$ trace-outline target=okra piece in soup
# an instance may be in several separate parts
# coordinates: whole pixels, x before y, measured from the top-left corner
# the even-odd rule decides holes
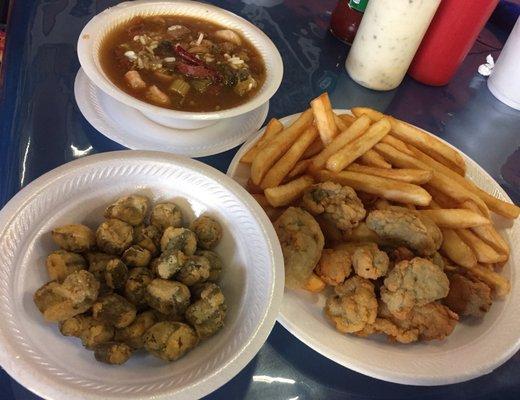
[[[239,32],[203,19],[185,16],[161,15],[162,16],[137,17],[121,24],[111,31],[104,39],[101,46],[100,58],[101,66],[111,81],[122,90],[139,100],[162,107],[177,110],[195,112],[207,112],[228,109],[243,104],[256,95],[265,81],[265,67],[263,59],[255,47]]]

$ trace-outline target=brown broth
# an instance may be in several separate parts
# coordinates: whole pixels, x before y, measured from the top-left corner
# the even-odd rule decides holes
[[[244,103],[257,94],[265,79],[265,67],[262,57],[250,42],[237,32],[241,40],[241,45],[234,45],[215,36],[215,32],[227,28],[205,20],[182,16],[161,16],[157,17],[135,18],[113,29],[102,42],[100,53],[101,66],[111,81],[122,90],[134,97],[148,103],[171,109],[195,112],[204,112],[228,109]],[[198,51],[198,63],[202,64],[202,68],[196,67],[181,56],[175,47],[178,43],[185,50],[197,50],[196,42],[201,32],[205,35],[201,45],[210,51]],[[135,69],[146,84],[146,88],[132,88],[125,77],[126,72]],[[164,104],[150,99],[147,92],[152,84],[169,97],[169,104]],[[189,92],[183,96],[171,89],[172,82],[178,79],[183,80],[190,84]],[[211,74],[211,78],[204,78],[183,74],[182,67],[189,68],[190,73]],[[188,28],[190,32],[180,36],[184,29],[167,29],[176,25]],[[236,94],[239,88],[253,88],[242,95]],[[137,60],[124,53],[133,52]],[[201,88],[202,92],[197,91],[195,87]],[[203,41],[209,39],[210,43]]]

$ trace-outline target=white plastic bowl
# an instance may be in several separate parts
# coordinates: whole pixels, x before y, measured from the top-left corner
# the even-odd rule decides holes
[[[273,228],[266,215],[249,194],[230,178],[202,163],[166,153],[139,151],[121,151],[85,157],[62,166],[42,176],[23,189],[0,212],[0,275],[0,364],[13,378],[40,396],[50,399],[189,399],[202,397],[227,382],[251,360],[265,341],[273,326],[280,307],[284,283],[283,260],[280,247]],[[79,339],[61,336],[55,324],[46,323],[32,301],[34,291],[48,280],[45,267],[45,256],[56,248],[50,237],[51,228],[65,223],[82,222],[93,227],[102,221],[103,208],[118,197],[136,192],[150,196],[153,201],[172,199],[182,208],[186,224],[205,211],[215,216],[223,226],[223,238],[216,249],[223,259],[225,267],[220,284],[227,299],[228,311],[225,327],[213,337],[205,341],[178,361],[167,363],[145,352],[135,355],[124,365],[117,367],[96,362],[92,352],[83,348]]]
[[[123,103],[140,111],[148,118],[155,122],[170,127],[182,129],[196,129],[211,125],[222,119],[237,116],[258,108],[272,97],[281,83],[283,72],[283,63],[279,52],[271,40],[258,28],[244,19],[232,13],[212,5],[190,1],[164,1],[141,0],[121,3],[105,10],[91,19],[82,31],[78,39],[77,52],[81,66],[91,81],[108,95]],[[192,112],[172,110],[153,105],[140,100],[126,93],[113,84],[101,67],[99,56],[102,41],[113,28],[137,16],[152,16],[155,15],[177,15],[188,16],[208,20],[239,32],[252,43],[259,52],[264,60],[266,71],[266,80],[255,96],[245,103],[229,109],[209,112]]]

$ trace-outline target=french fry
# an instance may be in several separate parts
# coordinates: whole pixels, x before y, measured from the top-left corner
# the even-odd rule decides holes
[[[506,296],[510,292],[511,286],[510,282],[505,278],[497,273],[478,264],[468,270],[469,274],[474,276],[485,283],[493,289],[493,292],[497,297],[502,298]]]
[[[322,182],[331,181],[338,183],[345,186],[349,186],[356,190],[376,195],[389,200],[407,204],[408,203],[423,206],[429,205],[431,198],[430,194],[425,190],[419,186],[386,178],[356,172],[344,171],[338,173],[334,173],[327,170],[322,170],[317,173],[317,179]]]
[[[445,166],[430,157],[413,146],[409,146],[409,149],[413,152],[415,157],[425,164],[429,165],[432,168],[448,176],[465,188],[473,193],[483,201],[492,211],[509,219],[516,219],[520,214],[520,208],[517,206],[508,202],[501,200],[491,195],[478,187],[470,181],[459,175]],[[480,205],[478,209],[482,209]]]
[[[254,184],[251,179],[248,179],[247,183],[246,184],[246,189],[249,193],[254,194],[263,194],[263,189],[259,186]]]
[[[359,118],[359,117],[363,115],[367,115],[372,121],[378,121],[384,117],[386,115],[382,113],[373,109],[365,107],[355,107],[351,109],[351,110],[354,115]]]
[[[311,108],[312,109],[315,121],[317,127],[322,141],[325,145],[329,144],[338,133],[338,127],[337,127],[334,119],[334,115],[328,94],[325,92],[310,102]]]
[[[390,122],[384,118],[369,127],[365,134],[356,139],[345,146],[328,158],[326,164],[326,168],[334,172],[338,172],[342,170],[380,141],[390,130]]]
[[[510,254],[510,250],[509,246],[505,240],[496,230],[492,224],[470,228],[476,235],[490,246],[494,248],[498,253],[508,255]],[[478,207],[471,201],[465,201],[462,206],[467,209],[475,212],[479,212]]]
[[[391,169],[391,164],[384,160],[384,158],[374,150],[370,149],[364,153],[357,159],[364,165],[378,168]]]
[[[476,227],[486,225],[490,225],[491,221],[479,214],[470,210],[464,209],[434,209],[432,210],[419,210],[419,214],[428,216],[437,226],[444,228],[450,228],[455,229]]]
[[[304,176],[289,182],[283,185],[271,188],[265,189],[264,194],[270,205],[274,207],[279,207],[287,205],[291,203],[302,195],[302,193],[314,183],[314,180],[311,176],[305,175]]]
[[[311,158],[322,151],[324,147],[320,137],[317,137],[313,142],[306,150],[302,156],[303,159]]]
[[[313,172],[316,172],[324,168],[328,158],[349,143],[358,138],[370,127],[370,119],[366,115],[355,120],[349,128],[341,133],[327,146],[317,155],[313,159],[311,164],[308,169]]]
[[[305,151],[318,135],[318,129],[313,125],[311,125],[301,134],[286,153],[278,160],[266,174],[261,182],[260,187],[263,189],[278,186],[294,167],[300,159]]]
[[[275,118],[272,118],[267,125],[264,132],[262,136],[248,152],[241,158],[240,162],[248,164],[251,164],[258,153],[262,147],[276,136],[276,135],[284,129],[283,125],[280,121]]]
[[[391,131],[390,134],[386,135],[380,142],[388,144],[405,153],[411,155],[413,155],[412,151],[410,150],[404,142],[392,135]]]
[[[447,165],[461,175],[465,175],[466,167],[464,160],[458,151],[445,144],[432,135],[401,120],[389,116],[392,128],[392,135],[403,141],[407,144],[412,144],[442,164]],[[356,116],[366,114],[374,121],[378,121],[384,117],[384,114],[368,108],[360,107],[351,109]]]
[[[326,286],[326,284],[319,276],[314,273],[312,273],[310,277],[303,287],[303,289],[304,289],[313,293],[316,293],[320,292],[324,290]]]
[[[336,114],[334,112],[334,120],[339,132],[341,132],[347,129],[351,124],[352,123],[348,123],[341,118]]]
[[[465,243],[472,249],[476,256],[478,262],[483,263],[495,263],[505,261],[507,258],[507,256],[497,253],[492,247],[488,245],[477,236],[471,231],[467,229],[457,229],[456,232]]]
[[[305,129],[312,124],[313,118],[312,110],[309,109],[304,112],[288,127],[276,135],[274,139],[267,143],[258,153],[251,165],[251,177],[252,181],[255,185],[259,185],[267,172],[292,145]]]
[[[466,200],[471,199],[477,204],[487,218],[489,215],[489,211],[483,201],[476,195],[451,177],[440,172],[416,158],[404,153],[385,143],[378,143],[374,148],[387,160],[394,166],[401,168],[413,168],[433,171],[433,175],[428,184],[435,189],[453,199],[460,205]]]
[[[457,208],[461,207],[463,203],[461,203],[441,192],[436,189],[428,184],[422,185],[431,195],[433,200],[441,206],[437,208]]]
[[[306,172],[306,171],[310,164],[312,160],[310,159],[305,159],[298,161],[294,167],[289,173],[286,178],[294,178],[299,176]]]
[[[443,254],[457,264],[466,268],[472,268],[478,263],[475,255],[471,249],[458,235],[454,230],[450,229],[441,228],[443,236],[442,244],[440,249],[442,254]]]
[[[421,185],[429,181],[432,176],[432,172],[427,170],[413,169],[384,169],[366,166],[355,163],[351,163],[347,168],[347,171],[363,173],[410,183]]]
[[[350,125],[356,120],[356,116],[352,115],[353,114],[343,113],[345,114],[340,114],[339,117],[340,118],[346,123],[349,125]]]

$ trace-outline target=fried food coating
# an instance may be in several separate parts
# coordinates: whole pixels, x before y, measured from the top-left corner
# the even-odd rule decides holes
[[[138,195],[132,195],[120,198],[106,208],[104,215],[107,219],[115,218],[134,226],[141,224],[145,219],[149,206],[149,200],[147,197]]]
[[[152,225],[146,226],[142,224],[134,227],[134,243],[139,246],[149,251],[152,256],[156,255],[159,250],[159,245],[161,236],[161,232],[156,226]]]
[[[142,247],[138,245],[132,245],[123,252],[122,257],[122,261],[127,265],[131,267],[147,267],[151,260],[151,254],[149,250]]]
[[[124,289],[124,295],[126,299],[139,308],[143,308],[147,304],[145,298],[146,288],[154,278],[153,272],[146,268],[141,267],[137,267],[130,270],[128,278],[126,281]]]
[[[80,337],[82,332],[89,327],[92,321],[92,317],[84,315],[85,314],[80,314],[60,322],[59,323],[59,330],[62,335],[67,336]]]
[[[143,337],[147,330],[153,326],[158,321],[153,311],[146,311],[137,315],[135,320],[127,327],[116,330],[114,339],[118,342],[122,342],[127,344],[133,349],[141,349],[144,345],[144,339]]]
[[[69,224],[53,229],[51,233],[52,238],[55,243],[64,250],[81,253],[89,250],[95,246],[96,242],[94,232],[87,226],[80,224]]]
[[[162,253],[160,257],[152,261],[151,267],[157,276],[163,279],[169,279],[173,277],[176,273],[180,271],[187,261],[189,259],[181,250],[167,250]]]
[[[33,297],[35,304],[47,321],[54,322],[60,322],[86,311],[92,306],[98,295],[100,284],[90,272],[84,270],[80,270],[68,275],[62,283],[55,281],[49,282],[38,289],[35,293]]]
[[[449,281],[447,276],[439,267],[428,260],[423,258],[416,257],[410,261],[404,260],[396,264],[394,268],[389,272],[380,291],[382,300],[387,306],[389,310],[396,318],[405,319],[410,311],[416,306],[422,306],[433,301],[446,297],[449,290]]]
[[[163,321],[155,324],[146,332],[143,339],[145,349],[152,354],[166,361],[174,361],[180,358],[198,344],[199,339],[194,329],[188,325],[181,322]]]
[[[364,337],[377,333],[382,333],[386,335],[390,341],[406,344],[414,342],[419,339],[419,331],[417,328],[405,329],[400,327],[390,320],[385,318],[377,317],[373,324],[366,325],[364,329],[355,333],[357,336]]]
[[[55,280],[61,283],[67,276],[76,271],[82,270],[87,268],[87,262],[82,255],[64,250],[58,250],[50,253],[46,260],[46,267],[48,275],[51,280]]]
[[[274,222],[274,226],[280,241],[284,258],[285,270],[285,285],[293,289],[302,287],[307,282],[320,258],[324,245],[324,237],[318,224],[311,214],[300,208],[290,207]]]
[[[196,300],[186,309],[186,319],[194,328],[200,338],[206,338],[212,336],[223,327],[227,309],[224,296],[220,288],[215,283],[207,283],[198,286],[194,291]]]
[[[210,265],[210,272],[209,276],[207,280],[211,282],[215,282],[219,280],[223,267],[223,263],[219,255],[213,251],[209,250],[198,250],[195,254],[199,256],[203,257],[207,259]]]
[[[198,244],[202,249],[209,250],[213,249],[220,241],[222,237],[223,233],[222,228],[219,222],[212,218],[208,216],[202,215],[194,220],[190,225],[190,229],[196,234]]]
[[[322,252],[321,257],[314,271],[325,283],[332,286],[336,286],[344,282],[344,281],[350,274],[352,270],[351,263],[351,257],[348,251],[340,249],[324,249]]]
[[[406,246],[420,256],[428,256],[434,254],[440,247],[442,243],[442,234],[440,230],[431,219],[411,210],[405,210],[389,209],[387,210],[374,210],[370,212],[366,219],[366,223],[369,228],[377,233],[378,236],[396,246]]]
[[[380,308],[380,315],[384,317],[393,323],[402,330],[409,331],[417,330],[419,339],[424,341],[435,340],[440,340],[444,339],[452,333],[458,321],[458,315],[453,312],[447,307],[436,301],[420,306],[415,306],[408,314],[407,318],[403,319],[396,318],[384,305]]]
[[[191,293],[187,286],[179,282],[161,279],[155,279],[146,287],[145,299],[150,307],[164,314],[177,316],[179,315],[183,315],[190,303]]]
[[[346,231],[358,225],[359,222],[365,218],[366,212],[362,203],[354,190],[350,187],[341,185],[331,182],[323,182],[311,186],[304,194],[302,200],[303,207],[313,215],[321,215],[327,220],[332,221],[341,231]]]
[[[210,264],[208,260],[204,257],[195,255],[191,255],[188,259],[177,273],[175,277],[176,280],[188,286],[193,286],[193,285],[205,282],[210,276]]]
[[[389,265],[389,258],[387,254],[379,249],[375,243],[370,243],[368,244],[364,244],[357,247],[352,255],[352,262],[355,272],[360,276],[367,279],[377,279],[386,275]]]
[[[170,250],[170,251],[177,250],[182,252],[186,255],[193,255],[197,248],[197,238],[194,232],[189,229],[185,228],[178,228],[168,227],[164,232],[161,238],[160,245],[163,252]]]
[[[98,320],[109,324],[117,328],[123,328],[131,324],[136,318],[136,307],[123,297],[117,294],[110,294],[100,299],[93,305],[92,309],[93,317]]]
[[[353,276],[342,284],[335,287],[335,294],[329,297],[326,302],[325,308],[325,312],[328,318],[334,323],[337,330],[343,333],[353,333],[363,330],[366,326],[374,323],[377,315],[378,305],[374,290],[374,285],[369,281],[358,276]]]
[[[177,228],[182,226],[183,218],[182,213],[180,209],[176,204],[169,202],[162,202],[164,203],[159,203],[154,206],[151,213],[150,221],[152,225],[157,227],[162,233],[166,228],[171,227]]]
[[[104,252],[110,254],[119,255],[131,245],[133,241],[133,229],[131,225],[118,219],[108,219],[99,226],[96,232],[96,242],[98,247]]]
[[[99,345],[95,347],[94,352],[95,358],[97,361],[113,365],[120,365],[125,363],[131,357],[132,353],[131,347],[124,343],[112,342],[106,342]]]
[[[87,317],[89,322],[87,326],[82,330],[79,336],[81,340],[83,345],[88,349],[94,349],[98,345],[112,340],[114,336],[114,327],[107,323],[102,321],[96,320],[91,317]]]
[[[490,309],[492,302],[492,293],[490,287],[483,282],[460,274],[449,274],[450,288],[447,297],[443,299],[443,303],[460,316],[468,316],[483,317],[486,312]]]

